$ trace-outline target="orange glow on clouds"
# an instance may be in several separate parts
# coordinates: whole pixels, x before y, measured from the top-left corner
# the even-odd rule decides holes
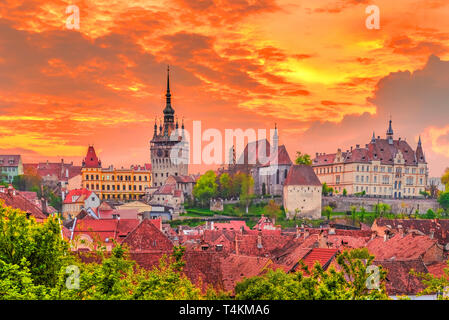
[[[26,162],[64,157],[80,163],[88,143],[95,144],[104,163],[120,165],[149,161],[149,144],[155,117],[161,117],[164,101],[166,64],[171,64],[173,105],[179,117],[185,116],[187,127],[192,120],[202,120],[210,128],[273,128],[275,121],[280,129],[281,143],[285,143],[292,157],[299,150],[313,154],[317,152],[334,152],[338,147],[347,148],[351,144],[367,142],[373,130],[384,132],[387,119],[391,113],[402,135],[411,138],[423,133],[424,150],[434,155],[430,173],[439,174],[449,161],[449,148],[437,138],[447,133],[444,122],[433,128],[432,122],[424,123],[421,117],[401,122],[402,114],[370,100],[381,88],[379,81],[394,72],[421,70],[432,54],[444,61],[449,59],[449,5],[447,1],[403,0],[376,0],[381,16],[381,30],[365,29],[365,7],[371,3],[364,0],[327,0],[307,1],[271,0],[168,0],[162,1],[132,0],[3,0],[0,5],[0,144],[4,150],[21,152]],[[66,7],[73,4],[80,7],[80,31],[66,30]],[[337,131],[341,138],[326,134],[331,127],[344,123],[345,119],[353,124]],[[323,130],[313,129],[323,124]]]

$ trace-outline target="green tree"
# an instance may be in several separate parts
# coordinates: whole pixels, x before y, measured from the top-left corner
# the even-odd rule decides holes
[[[347,195],[347,191],[344,187],[342,194],[342,195],[346,197]]]
[[[14,265],[26,265],[33,280],[36,285],[47,285],[54,286],[58,280],[57,277],[57,272],[68,263],[73,260],[69,254],[68,243],[62,239],[61,235],[60,222],[56,217],[49,217],[45,223],[37,223],[33,217],[27,218],[25,213],[19,210],[5,207],[0,203],[0,259],[7,264]]]
[[[244,175],[242,180],[240,192],[240,200],[245,206],[245,210],[246,214],[248,214],[249,208],[251,201],[254,197],[254,180],[252,176],[250,175]]]
[[[439,278],[431,273],[422,273],[411,270],[409,274],[416,276],[421,279],[421,281],[426,287],[422,291],[418,293],[418,296],[425,295],[431,295],[437,293],[437,298],[440,300],[449,300],[449,268],[444,268],[443,276],[442,274]],[[445,262],[449,265],[449,260]]]
[[[366,214],[366,209],[362,206],[360,206],[360,212],[359,217],[360,215],[360,221],[363,222],[364,222],[364,221]]]
[[[333,193],[334,189],[332,187],[328,187],[327,183],[325,181],[322,186],[322,194],[323,196],[327,196]]]
[[[424,216],[424,218],[429,219],[435,219],[436,215],[436,214],[432,209],[428,209],[428,210]]]
[[[232,188],[232,181],[230,176],[228,173],[224,173],[220,175],[219,180],[220,194],[223,199],[224,199],[228,198],[231,194]]]
[[[295,164],[299,165],[300,164],[308,165],[308,166],[312,165],[312,161],[310,155],[306,154],[303,154],[299,151],[297,151],[295,162]]]
[[[281,217],[282,213],[282,210],[281,210],[279,205],[273,200],[270,200],[266,206],[265,206],[263,211],[265,215],[271,218],[271,219],[275,219]]]
[[[327,220],[330,220],[330,218],[332,214],[333,210],[332,207],[328,206],[326,206],[323,208],[323,212],[324,214],[327,218]]]
[[[275,271],[270,270],[264,275],[245,279],[237,284],[235,290],[235,298],[241,300],[339,300],[384,299],[388,299],[385,288],[385,271],[379,268],[379,279],[378,288],[371,289],[368,285],[370,273],[367,269],[373,262],[375,256],[371,256],[366,249],[356,249],[349,251],[345,251],[337,257],[337,262],[343,271],[338,271],[332,266],[325,272],[318,262],[311,271],[300,260],[301,270],[294,273],[286,273],[280,269]]]
[[[12,183],[13,187],[17,190],[22,191],[29,191],[40,190],[42,182],[42,180],[38,175],[26,174],[22,174],[24,175],[20,175],[14,176]]]
[[[442,176],[441,179],[442,184],[446,185],[445,186],[445,191],[449,192],[449,167],[445,169],[445,171]]]
[[[441,193],[438,199],[438,201],[441,207],[447,212],[449,212],[449,191],[448,191]]]
[[[386,214],[386,213],[391,211],[391,206],[387,204],[383,203],[379,203],[375,205],[374,204],[375,216],[376,218],[380,217],[384,217]]]
[[[211,198],[217,197],[217,190],[218,186],[216,182],[216,176],[215,171],[209,170],[199,178],[193,190],[194,197],[200,201],[202,206],[209,202]]]
[[[352,221],[353,225],[355,225],[355,223],[357,215],[357,207],[355,206],[351,206],[350,208]]]

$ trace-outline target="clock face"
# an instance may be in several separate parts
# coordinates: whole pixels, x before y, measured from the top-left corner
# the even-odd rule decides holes
[[[158,157],[162,157],[163,153],[162,149],[158,149],[157,151],[157,155]]]

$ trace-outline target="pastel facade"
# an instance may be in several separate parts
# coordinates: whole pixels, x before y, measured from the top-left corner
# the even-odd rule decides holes
[[[391,122],[385,139],[375,138],[374,132],[370,143],[366,144],[364,148],[359,145],[343,153],[340,148],[335,154],[317,153],[313,163],[313,168],[320,181],[333,188],[337,193],[342,194],[345,188],[349,195],[364,193],[369,196],[395,198],[423,197],[419,194],[426,189],[428,177],[428,170],[420,138],[416,150],[411,148],[407,141],[400,139],[394,140]]]
[[[23,172],[23,167],[22,160],[20,155],[0,155],[0,181],[5,181],[11,184],[15,176],[21,175],[25,172]]]
[[[82,209],[95,209],[99,207],[101,202],[97,194],[85,188],[81,189],[75,189],[68,192],[64,199],[62,207],[62,213],[64,218],[72,218],[78,215]]]
[[[97,157],[93,146],[89,146],[87,154],[83,161],[81,172],[82,172],[82,187],[95,192],[101,200],[120,200],[124,201],[135,200],[142,198],[150,187],[151,183],[151,165],[147,164],[143,166],[133,166],[126,168],[117,169],[112,166],[105,168],[101,168],[101,162]]]
[[[303,165],[293,165],[289,170],[287,177],[284,184],[283,199],[283,203],[287,217],[289,218],[298,217],[303,217],[317,219],[321,218],[322,204],[322,185],[311,166]]]

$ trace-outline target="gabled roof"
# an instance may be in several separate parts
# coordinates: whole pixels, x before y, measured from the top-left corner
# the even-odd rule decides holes
[[[312,167],[313,166],[304,165],[292,165],[289,170],[284,185],[286,186],[290,185],[321,186],[321,182],[316,175]]]
[[[131,251],[146,251],[167,250],[171,250],[173,246],[172,242],[168,238],[161,230],[161,229],[155,226],[153,220],[149,219],[144,219],[133,231],[129,233],[122,243],[126,243],[129,247]],[[160,227],[160,219],[157,219],[159,223]]]
[[[376,259],[373,263],[376,265],[380,265],[387,271],[386,282],[386,290],[389,295],[415,295],[426,287],[419,278],[410,274],[412,269],[416,272],[423,273],[427,273],[429,272],[422,260],[423,259],[405,260],[397,260],[393,261]]]
[[[249,278],[255,276],[260,275],[268,265],[272,263],[271,259],[264,257],[250,256],[231,254],[229,256],[220,258],[220,263],[222,275],[223,286],[225,290],[233,292],[236,284],[241,281],[245,278]]]
[[[416,165],[419,163],[425,163],[422,147],[418,147],[416,153],[405,140],[395,140],[390,145],[388,139],[382,139],[378,138],[373,140],[364,147],[358,147],[346,152],[342,152],[343,162],[346,163],[368,163],[372,161],[380,161],[383,165],[394,164],[395,157],[400,151],[404,159],[406,165]],[[336,153],[331,154],[318,154],[313,161],[313,166],[318,166],[332,164],[336,163]]]
[[[431,237],[412,234],[408,234],[404,236],[397,234],[385,241],[383,237],[377,237],[371,240],[367,244],[367,248],[371,254],[375,256],[376,260],[414,260],[422,258],[429,249],[437,244],[437,240],[429,238]]]
[[[383,228],[389,226],[394,229],[398,229],[399,226],[402,226],[405,231],[413,230],[417,230],[427,235],[431,235],[432,231],[434,233],[433,238],[437,239],[438,243],[442,245],[446,245],[449,241],[449,220],[445,219],[391,219],[379,218],[375,220],[374,224],[378,226]]]
[[[21,160],[21,156],[19,155],[0,155],[0,167],[4,167],[17,166],[19,165]]]
[[[318,262],[322,266],[325,271],[336,256],[339,250],[335,249],[325,248],[313,248],[302,260],[308,267],[309,271],[312,270],[316,262]]]
[[[130,232],[137,227],[140,221],[136,219],[101,219],[97,220],[91,219],[83,219],[81,220],[76,220],[75,228],[73,231],[72,239],[81,234],[88,234],[92,239],[104,242],[110,242],[114,239],[119,241]]]
[[[88,149],[86,156],[83,161],[83,167],[90,168],[101,168],[101,162],[98,158],[96,154],[95,150],[93,146],[89,146]]]
[[[34,202],[29,200],[21,194],[11,186],[7,188],[0,186],[0,201],[3,201],[4,205],[17,209],[19,209],[34,216],[36,219],[41,221],[47,217],[42,211]]]

